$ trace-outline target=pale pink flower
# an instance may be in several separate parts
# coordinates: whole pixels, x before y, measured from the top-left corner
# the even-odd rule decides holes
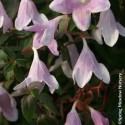
[[[12,29],[13,26],[12,21],[8,16],[5,10],[1,1],[0,2],[0,29],[3,25],[3,33],[6,33],[8,29]]]
[[[70,112],[68,113],[65,124],[63,125],[82,125],[81,121],[78,114],[76,110],[77,100],[73,105],[73,106]]]
[[[73,70],[72,76],[75,84],[75,80],[76,81],[79,87],[82,88],[88,83],[92,76],[92,73],[94,73],[99,79],[104,81],[105,83],[109,83],[110,81],[110,77],[109,73],[107,69],[102,63],[98,63],[98,62],[95,57],[93,53],[89,48],[87,44],[85,39],[83,39],[84,46],[78,59]]]
[[[119,35],[119,34],[125,37],[125,29],[122,25],[117,22],[116,21],[114,16],[111,10],[109,9],[103,12],[101,12],[99,21],[97,25],[98,29],[94,30],[93,33],[94,36],[98,43],[103,44],[102,37],[103,35],[104,40],[107,45],[111,47],[115,45],[118,39]]]
[[[27,31],[35,32],[35,34],[33,40],[33,47],[37,48],[38,49],[43,46],[47,46],[54,55],[59,55],[59,53],[57,49],[58,45],[57,47],[57,43],[55,39],[54,40],[54,35],[57,28],[58,24],[60,20],[60,18],[61,20],[63,16],[56,17],[55,19],[49,20],[47,18],[44,14],[40,14],[42,15],[39,15],[39,20],[37,20],[33,26],[25,27],[24,29]],[[40,18],[41,16],[41,20]]]
[[[32,64],[30,68],[29,74],[28,75],[26,79],[25,77],[25,80],[18,85],[15,86],[14,89],[15,90],[21,89],[29,86],[31,83],[36,82],[41,82],[41,84],[42,84],[46,83],[49,87],[51,93],[53,93],[56,88],[57,90],[59,86],[57,81],[55,77],[54,76],[50,74],[46,66],[45,65],[39,58],[37,50],[33,47],[34,57]],[[45,83],[42,83],[43,82]]]
[[[16,121],[18,117],[18,112],[16,108],[16,100],[15,102],[14,98],[12,98],[6,90],[1,86],[0,87],[0,113],[3,113],[3,116],[9,121]]]
[[[64,14],[71,14],[72,12],[73,19],[76,24],[76,25],[80,30],[84,31],[88,29],[90,24],[91,18],[91,13],[96,13],[104,11],[110,8],[110,5],[109,0],[54,0],[50,5],[49,7],[54,11]]]
[[[21,30],[31,22],[31,21],[36,22],[36,20],[39,20],[39,13],[33,1],[31,0],[21,0],[19,8],[17,17],[15,21],[15,26],[17,30]]]
[[[91,115],[93,121],[95,125],[109,125],[109,120],[103,116],[100,112],[90,107],[89,108]]]

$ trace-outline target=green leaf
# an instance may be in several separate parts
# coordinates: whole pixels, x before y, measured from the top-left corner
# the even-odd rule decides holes
[[[36,101],[34,97],[32,95],[28,95],[28,96],[23,97],[21,101],[21,109],[24,116],[28,123],[29,121],[29,124],[32,120],[35,113],[36,106],[35,101]]]
[[[3,59],[1,60],[6,60],[7,59],[7,55],[5,53],[1,48],[0,51],[0,60]]]
[[[67,15],[64,17],[65,18],[61,20],[59,24],[59,37],[62,38],[62,37],[65,33],[67,30],[69,22],[69,17]]]
[[[24,77],[24,73],[21,68],[22,67],[19,67],[16,65],[14,66],[13,67],[14,74],[16,78],[19,82],[23,81]]]
[[[26,88],[24,89],[22,89],[14,91],[11,93],[11,96],[15,97],[19,96],[26,95],[30,93],[28,89]]]
[[[19,2],[21,1],[17,0],[4,0],[3,3],[8,15],[11,16],[9,17],[13,19],[16,15],[19,7]]]
[[[72,67],[70,57],[69,52],[67,48],[65,48],[61,50],[62,56],[62,60],[64,61],[68,61],[68,62],[70,66],[71,67]]]
[[[53,125],[57,125],[57,122],[53,119],[45,115],[40,116],[37,120],[37,125],[51,125],[49,124]]]
[[[1,34],[0,37],[0,45],[4,44],[10,36],[11,35],[7,33],[5,34]]]
[[[21,66],[27,67],[27,65],[28,61],[25,59],[16,59],[16,64],[19,64]]]
[[[76,26],[73,20],[70,20],[69,25],[69,29],[70,31],[74,30],[74,29]]]
[[[10,59],[15,59],[15,54],[12,49],[9,48],[11,47],[4,47],[3,50]]]
[[[4,67],[4,74],[6,79],[8,80],[12,80],[14,78],[13,65],[12,64],[8,64],[8,65]]]
[[[41,103],[43,103],[44,107],[46,108],[52,113],[56,115],[60,114],[59,113],[54,103],[52,98],[46,93],[41,93],[43,94],[40,94],[38,98]]]
[[[23,49],[28,47],[32,45],[32,38],[26,38],[28,39],[23,39],[25,40],[21,41],[20,48]]]

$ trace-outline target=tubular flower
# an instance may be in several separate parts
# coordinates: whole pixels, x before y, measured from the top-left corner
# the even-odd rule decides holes
[[[12,121],[16,121],[18,117],[18,112],[16,108],[16,102],[9,94],[1,85],[0,88],[0,112],[3,113],[4,116],[7,120]]]
[[[76,81],[79,87],[82,88],[87,84],[85,83],[88,83],[92,76],[92,71],[101,81],[102,79],[105,83],[109,83],[110,81],[110,77],[109,73],[107,69],[102,63],[98,63],[93,53],[89,48],[87,44],[85,39],[83,39],[84,46],[82,51],[77,61],[73,70],[72,76],[75,83],[75,81]]]
[[[0,29],[3,25],[3,33],[6,33],[9,28],[10,30],[13,26],[12,21],[8,16],[7,13],[6,13],[1,1],[0,2]]]
[[[89,108],[91,115],[93,121],[95,125],[109,125],[109,123],[108,119],[103,116],[100,112],[90,107]]]
[[[63,16],[56,17],[55,19],[50,20],[46,19],[48,18],[43,14],[40,15],[41,19],[40,21],[40,17],[38,21],[37,20],[33,26],[25,27],[24,29],[27,31],[35,32],[35,34],[33,40],[33,47],[37,48],[37,49],[43,46],[48,46],[48,47],[53,54],[55,55],[59,55],[59,53],[57,49],[57,43],[55,39],[54,40],[54,35],[57,28],[58,24],[60,20],[60,18],[61,20]]]
[[[78,114],[76,110],[77,100],[73,105],[73,106],[70,112],[68,113],[65,124],[63,125],[82,125],[81,121]]]
[[[17,30],[22,30],[23,28],[24,27],[28,25],[31,21],[32,20],[34,22],[36,22],[36,20],[39,20],[39,12],[38,12],[36,7],[32,0],[21,0],[19,8],[17,17],[15,21],[15,26]]]
[[[111,10],[109,10],[111,9],[107,10],[103,12],[101,12],[99,21],[97,25],[98,29],[94,30],[93,33],[94,36],[98,43],[103,44],[102,39],[102,35],[104,39],[104,40],[107,45],[111,47],[114,46],[118,39],[119,35],[119,34],[125,37],[125,29],[122,25],[117,22],[116,21],[114,16]]]
[[[104,11],[110,8],[110,4],[108,0],[68,0],[70,1],[66,0],[54,0],[50,5],[49,7],[54,11],[64,14],[71,14],[72,12],[73,19],[76,24],[76,25],[80,30],[84,31],[88,29],[90,24],[91,18],[91,13],[96,13]]]
[[[29,74],[28,75],[26,79],[25,77],[25,80],[18,85],[14,87],[14,90],[16,90],[27,87],[32,83],[35,82],[45,82],[40,84],[42,84],[46,83],[49,87],[51,93],[53,93],[56,88],[57,90],[59,86],[57,81],[55,77],[49,73],[49,72],[46,66],[45,65],[39,58],[37,50],[33,47],[34,57],[32,64],[30,68]]]

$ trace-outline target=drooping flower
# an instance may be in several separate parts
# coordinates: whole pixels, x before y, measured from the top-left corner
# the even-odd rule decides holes
[[[42,14],[39,16],[39,20],[35,22],[36,23],[32,26],[27,27],[23,28],[27,31],[35,32],[35,34],[33,40],[33,47],[37,48],[37,49],[43,46],[48,46],[48,47],[53,54],[55,55],[59,55],[59,53],[57,49],[57,43],[55,39],[54,40],[54,35],[57,28],[58,24],[60,20],[60,18],[61,20],[63,16],[56,17],[55,19],[49,20],[47,18],[44,14]],[[41,16],[41,21],[40,19]]]
[[[77,100],[73,105],[73,106],[70,112],[68,113],[65,124],[63,125],[82,125],[81,121],[78,114],[76,110]]]
[[[99,21],[97,25],[98,29],[94,30],[93,33],[94,36],[98,43],[103,44],[102,37],[103,35],[104,40],[107,45],[111,47],[114,46],[118,39],[119,35],[119,34],[125,37],[125,29],[122,25],[117,22],[116,21],[114,16],[111,10],[109,9],[103,12],[101,12]]]
[[[72,12],[73,19],[76,24],[76,25],[80,30],[84,31],[88,29],[90,24],[91,18],[91,13],[96,13],[104,11],[110,8],[110,4],[108,0],[54,0],[50,5],[49,7],[54,11],[64,14],[71,14]]]
[[[46,83],[49,87],[51,93],[53,93],[56,88],[57,90],[59,86],[57,81],[55,77],[49,73],[49,72],[46,66],[45,65],[39,58],[37,50],[33,47],[34,57],[32,64],[30,68],[29,74],[28,75],[26,79],[25,77],[25,80],[19,84],[14,87],[14,90],[22,89],[23,88],[28,87],[31,83],[36,82],[41,82],[41,84],[42,84]],[[43,82],[45,83],[42,83]]]
[[[90,107],[89,108],[91,115],[93,121],[95,125],[109,125],[109,120],[103,116],[100,112]]]
[[[11,121],[16,121],[18,117],[18,112],[16,108],[16,100],[15,102],[14,98],[12,98],[6,90],[1,86],[0,87],[0,113],[3,113],[4,117],[8,120]]]
[[[1,1],[0,2],[0,29],[3,25],[3,33],[6,33],[9,28],[10,30],[13,26],[12,20],[9,18],[5,10]]]
[[[79,87],[82,88],[88,83],[92,76],[92,73],[94,73],[99,79],[104,81],[105,83],[109,83],[110,81],[110,77],[109,73],[107,69],[102,63],[98,63],[98,62],[95,57],[93,53],[89,48],[87,44],[85,39],[83,39],[83,41],[84,45],[83,50],[82,50],[77,62],[76,63],[75,67],[74,67],[72,75],[74,82],[76,81]]]
[[[36,22],[36,20],[39,20],[39,13],[33,1],[31,0],[21,0],[19,8],[17,17],[15,21],[15,26],[17,30],[21,30],[31,22],[31,20],[34,22]]]

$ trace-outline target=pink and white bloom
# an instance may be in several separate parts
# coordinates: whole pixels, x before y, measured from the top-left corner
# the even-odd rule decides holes
[[[16,108],[16,100],[15,102],[14,98],[12,98],[6,90],[1,86],[0,87],[0,113],[2,113],[5,118],[9,121],[16,121],[18,117],[18,112]]]
[[[73,19],[76,24],[76,25],[80,30],[84,31],[88,29],[90,24],[91,18],[91,13],[96,13],[104,11],[110,8],[110,5],[109,0],[54,0],[50,5],[49,7],[54,11],[64,14],[71,14],[72,12]]]
[[[120,23],[116,22],[115,18],[111,10],[109,9],[103,12],[101,12],[99,21],[97,25],[98,29],[97,29],[93,31],[93,35],[99,44],[103,44],[102,35],[104,39],[104,40],[107,45],[111,47],[115,45],[118,39],[119,35],[119,34],[125,37],[125,29]]]
[[[91,115],[93,121],[95,125],[109,125],[109,120],[103,116],[100,112],[90,107],[89,108]]]
[[[33,1],[31,0],[21,0],[19,8],[17,17],[15,21],[15,26],[17,30],[21,30],[31,22],[31,21],[36,22],[36,20],[39,20],[39,13]]]
[[[78,114],[76,110],[76,106],[78,102],[76,101],[73,105],[73,106],[70,112],[68,113],[65,124],[63,125],[82,125],[81,121]]]
[[[22,89],[23,88],[28,87],[31,83],[36,82],[41,82],[41,84],[42,84],[46,83],[49,87],[51,93],[52,93],[56,90],[54,89],[58,89],[59,87],[58,83],[55,77],[49,73],[49,72],[46,66],[45,65],[39,58],[37,50],[33,47],[34,57],[32,64],[30,68],[29,74],[28,75],[26,79],[25,77],[25,80],[19,84],[14,87],[14,90]],[[42,83],[43,82],[45,83]]]
[[[39,20],[37,20],[33,26],[25,27],[24,29],[27,31],[35,32],[35,34],[33,40],[33,47],[37,48],[38,49],[42,47],[43,46],[47,46],[54,55],[59,55],[59,53],[57,49],[58,45],[57,47],[57,43],[55,39],[54,40],[54,35],[60,20],[61,18],[62,20],[63,16],[59,16],[51,20],[48,20],[46,16],[43,14],[41,14],[39,18]],[[41,20],[40,18],[41,16]]]
[[[88,83],[92,76],[92,73],[94,73],[99,79],[104,81],[105,83],[109,83],[110,81],[110,77],[109,73],[107,69],[102,63],[98,63],[98,62],[95,57],[93,53],[89,48],[87,44],[85,39],[83,39],[84,46],[74,68],[73,71],[72,76],[75,84],[75,80],[76,81],[79,87],[82,88]]]
[[[8,29],[12,29],[13,25],[12,21],[8,16],[5,10],[1,1],[0,2],[0,29],[3,25],[3,33],[6,33]]]

